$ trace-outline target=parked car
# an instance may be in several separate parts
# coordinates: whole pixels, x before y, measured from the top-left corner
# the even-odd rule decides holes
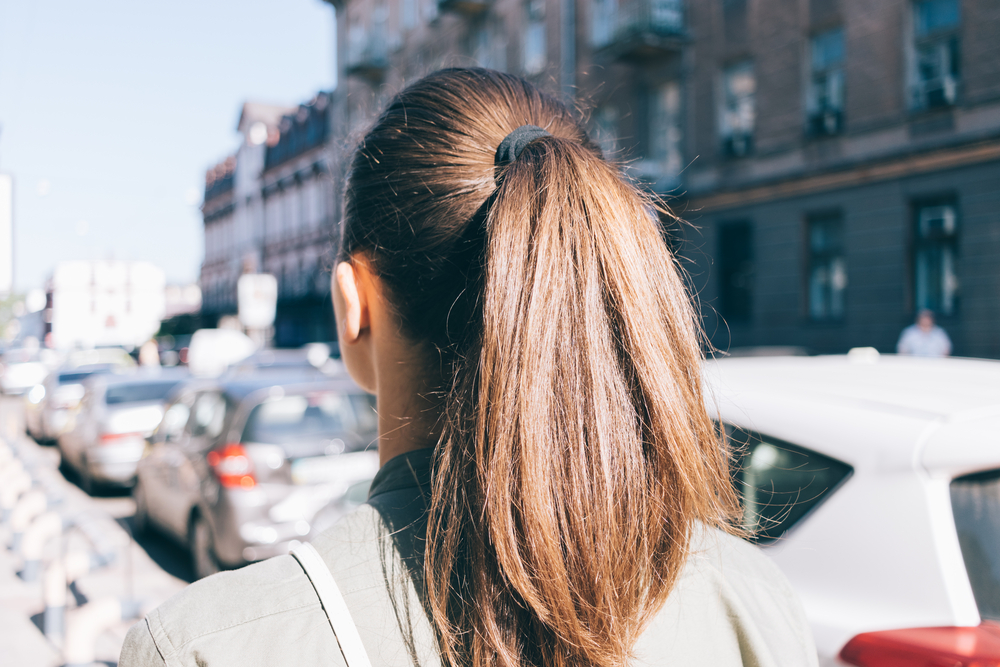
[[[42,349],[28,347],[11,349],[5,352],[0,363],[0,392],[7,395],[21,395],[44,380],[51,366],[47,365],[45,357],[50,351]]]
[[[373,400],[348,378],[303,381],[297,372],[284,381],[277,372],[254,376],[185,385],[173,398],[138,468],[137,483],[133,491],[136,504],[136,529],[157,528],[185,544],[191,549],[196,574],[201,577],[225,567],[233,567],[286,552],[293,540],[306,541],[337,519],[338,511],[325,509],[346,497],[371,480],[378,468],[376,447],[377,421]]]
[[[58,437],[58,445],[65,465],[79,475],[82,487],[89,492],[95,483],[131,486],[135,479],[136,467],[145,449],[146,438],[152,434],[162,419],[167,398],[173,389],[187,377],[186,373],[178,369],[139,370],[125,375],[100,374],[91,376],[83,382],[85,388],[78,412],[70,428]]]
[[[720,418],[738,449],[733,474],[743,502],[743,524],[787,575],[799,593],[811,622],[822,665],[1000,665],[1000,447],[996,426],[1000,411],[1000,363],[992,361],[881,356],[872,349],[845,356],[725,359],[706,364],[709,411]]]
[[[109,363],[101,363],[72,367],[63,367],[50,373],[43,382],[27,391],[24,411],[26,432],[40,443],[55,441],[72,423],[72,417],[84,394],[84,381],[92,375],[125,370],[126,367]]]
[[[300,348],[288,349],[268,349],[260,350],[243,359],[232,364],[222,376],[227,379],[235,379],[267,372],[280,373],[287,377],[293,373],[301,374],[305,380],[311,376],[321,380],[323,376],[334,376],[343,374],[345,371],[341,362],[330,357],[331,347],[324,343],[312,343]]]

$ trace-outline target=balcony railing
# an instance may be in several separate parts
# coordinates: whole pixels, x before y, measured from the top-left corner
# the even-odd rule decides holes
[[[365,30],[360,28],[351,30],[348,36],[347,73],[363,77],[375,81],[381,80],[389,66],[387,42],[382,24],[378,24],[374,29]]]
[[[679,53],[684,32],[683,0],[593,0],[592,41],[597,55],[610,59],[641,59],[661,57]]]
[[[468,16],[477,16],[485,12],[491,4],[491,0],[438,0],[438,7],[441,12],[452,12]]]

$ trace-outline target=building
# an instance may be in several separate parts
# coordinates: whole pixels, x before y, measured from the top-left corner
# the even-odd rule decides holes
[[[993,0],[423,0],[329,0],[338,13],[338,87],[333,100],[337,145],[351,146],[381,103],[407,82],[441,66],[479,64],[521,74],[569,100],[592,109],[591,130],[608,156],[619,160],[638,182],[664,196],[692,225],[671,233],[701,301],[707,331],[715,347],[795,346],[818,352],[841,352],[858,345],[893,351],[899,333],[922,307],[934,309],[962,355],[1000,357],[1000,132],[1000,11]],[[331,169],[341,179],[340,160]]]
[[[43,312],[45,341],[48,347],[62,349],[117,345],[129,348],[141,346],[157,333],[165,311],[165,279],[163,270],[148,262],[104,260],[100,261],[67,261],[57,265],[46,287],[46,308]]]
[[[856,345],[893,351],[900,332],[922,307],[934,310],[960,355],[1000,357],[1000,97],[1000,8],[994,0],[720,0],[689,3],[685,127],[685,214],[699,229],[688,231],[690,270],[703,303],[708,332],[717,348],[791,344],[819,352],[842,352]]]
[[[243,273],[270,273],[278,279],[278,302],[272,342],[279,346],[298,346],[311,341],[329,341],[335,338],[330,290],[330,266],[335,223],[334,188],[330,175],[331,95],[322,91],[309,102],[293,107],[245,103],[237,126],[244,139],[237,152],[207,171],[203,208],[205,255],[201,273],[202,317],[210,321],[237,314],[237,281]]]
[[[322,93],[282,118],[278,126],[279,139],[266,149],[259,190],[263,203],[263,226],[260,267],[277,278],[278,296],[274,329],[274,343],[279,346],[299,346],[312,341],[333,341],[336,337],[330,287],[335,222],[339,219],[333,206],[334,192],[328,160],[331,123],[331,94]]]
[[[246,272],[259,272],[263,265],[264,217],[260,178],[268,145],[279,141],[278,126],[285,115],[294,111],[293,107],[248,102],[243,105],[237,127],[243,139],[236,153],[207,171],[204,198],[202,207],[205,235],[205,255],[199,283],[203,294],[202,312],[210,320],[237,312],[236,287],[239,276]]]

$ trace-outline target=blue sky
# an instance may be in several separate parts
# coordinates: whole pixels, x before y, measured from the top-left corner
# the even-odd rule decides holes
[[[0,0],[0,169],[15,178],[15,290],[42,286],[58,260],[104,258],[149,260],[164,268],[169,282],[196,281],[203,251],[199,205],[205,169],[233,151],[240,140],[234,129],[244,100],[296,104],[334,86],[334,10],[320,0],[176,0],[167,3],[144,0]]]

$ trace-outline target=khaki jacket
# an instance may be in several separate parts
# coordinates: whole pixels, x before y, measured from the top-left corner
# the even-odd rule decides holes
[[[308,576],[293,556],[282,556],[196,582],[160,606],[130,630],[119,660],[119,667],[192,666],[223,667],[346,666],[339,645]],[[757,547],[723,533],[699,528],[693,537],[691,553],[672,593],[635,645],[633,665],[725,667],[743,665],[758,667],[813,667],[818,662],[811,634],[795,593],[779,570]],[[404,562],[419,570],[426,524],[424,509],[430,477],[430,450],[401,455],[384,464],[373,482],[369,502],[312,541],[339,585],[373,667],[433,667],[440,664],[432,628]]]

